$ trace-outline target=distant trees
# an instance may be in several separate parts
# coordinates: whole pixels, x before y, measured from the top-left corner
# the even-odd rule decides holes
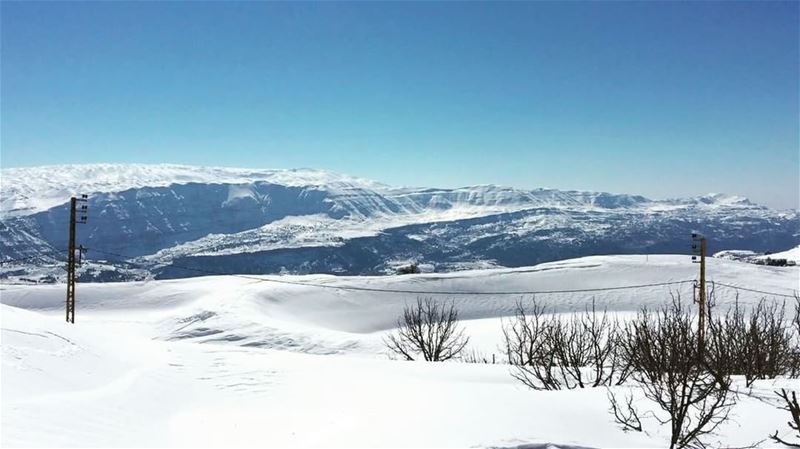
[[[788,260],[785,258],[779,258],[775,259],[769,257],[762,259],[757,259],[755,263],[760,265],[777,266],[795,266],[796,262],[793,260]]]
[[[412,263],[412,264],[400,267],[397,270],[397,274],[405,275],[406,274],[416,274],[421,273],[421,271],[418,264],[416,263]]]
[[[457,357],[465,348],[469,340],[459,322],[458,312],[452,301],[440,304],[431,298],[417,298],[416,303],[405,307],[402,317],[397,321],[397,330],[385,338],[384,343],[391,352],[402,357],[407,360],[414,360],[420,356],[426,361],[444,361]]]

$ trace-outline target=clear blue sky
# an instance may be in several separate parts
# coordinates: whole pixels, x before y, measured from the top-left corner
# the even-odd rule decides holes
[[[367,3],[148,2],[20,3],[3,1],[2,5],[2,167],[100,162],[160,162],[269,168],[313,167],[334,170],[399,185],[456,186],[481,183],[636,193],[656,198],[722,192],[744,195],[774,207],[798,207],[800,184],[798,2]]]

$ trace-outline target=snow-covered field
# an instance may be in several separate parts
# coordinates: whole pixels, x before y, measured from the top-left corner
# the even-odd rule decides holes
[[[63,323],[64,285],[2,286],[0,312],[2,359],[0,400],[1,446],[206,446],[445,447],[512,446],[533,443],[603,447],[664,447],[668,429],[647,433],[623,433],[608,414],[605,389],[545,392],[529,390],[512,379],[506,365],[390,361],[381,343],[407,302],[417,299],[414,293],[385,293],[372,290],[451,292],[437,297],[453,299],[464,319],[471,349],[500,358],[501,324],[521,295],[500,292],[571,290],[694,280],[697,268],[686,256],[592,256],[524,268],[383,277],[285,276],[212,277],[132,283],[78,284],[76,325]],[[624,317],[643,306],[657,307],[674,292],[691,302],[691,282],[681,284],[595,292],[539,293],[535,298],[555,312],[581,311],[593,297],[598,305]],[[712,258],[708,268],[710,281],[788,294],[800,290],[797,267],[769,267]],[[753,444],[784,425],[785,416],[769,404],[745,395],[716,438],[732,447]],[[717,303],[731,302],[738,291],[717,287]],[[755,302],[763,295],[738,290],[740,302]],[[765,380],[756,386],[765,397],[776,384]]]
[[[800,264],[800,245],[792,249],[767,255],[759,256],[758,259],[768,259],[766,258],[775,259],[786,259],[789,261],[793,261]]]

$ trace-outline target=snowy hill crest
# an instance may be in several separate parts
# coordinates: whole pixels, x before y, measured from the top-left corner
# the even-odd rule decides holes
[[[7,214],[20,213],[25,214],[39,212],[67,201],[69,197],[81,193],[110,193],[145,187],[163,187],[175,184],[201,183],[206,184],[246,184],[259,181],[292,186],[326,186],[330,188],[382,188],[381,184],[367,180],[322,170],[310,169],[253,169],[193,166],[170,164],[87,164],[83,165],[61,165],[21,168],[0,169],[0,212]]]

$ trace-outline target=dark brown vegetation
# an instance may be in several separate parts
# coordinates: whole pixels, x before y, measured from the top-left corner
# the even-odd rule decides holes
[[[522,301],[517,302],[515,316],[503,326],[506,355],[512,367],[511,375],[529,387],[535,389],[554,390],[593,387],[622,384],[629,373],[627,366],[619,356],[618,346],[619,328],[617,322],[609,317],[605,310],[600,313],[596,311],[594,303],[581,314],[573,314],[563,319],[557,315],[549,314],[533,300],[527,309]]]
[[[642,309],[631,321],[619,322],[604,311],[597,311],[594,303],[581,313],[559,315],[548,311],[534,301],[517,301],[514,316],[503,324],[505,353],[513,377],[532,389],[544,390],[607,387],[611,414],[624,431],[643,431],[642,417],[647,416],[670,428],[670,449],[704,448],[720,424],[726,420],[740,393],[734,386],[733,377],[740,376],[749,390],[757,380],[799,376],[800,372],[800,297],[795,296],[794,317],[788,320],[784,303],[763,299],[750,309],[743,308],[737,300],[722,314],[716,316],[715,295],[711,290],[707,308],[708,323],[701,339],[695,308],[682,304],[680,296],[673,296],[667,304],[656,310]],[[495,363],[495,358],[464,350],[469,341],[459,324],[458,313],[452,301],[441,304],[429,298],[418,298],[415,304],[406,307],[395,332],[384,341],[391,351],[407,360],[443,361],[454,359],[475,363]],[[800,448],[800,409],[795,391],[782,389],[775,392],[780,402],[779,409],[789,411],[789,435],[776,432],[768,437],[776,443]],[[628,387],[624,394],[613,386]]]
[[[738,301],[723,315],[709,319],[708,346],[705,362],[720,372],[744,376],[748,388],[758,379],[773,379],[780,376],[787,376],[797,371],[797,361],[798,353],[795,332],[785,314],[785,304],[773,301],[761,300],[749,313],[741,307]],[[709,308],[709,316],[713,309]]]
[[[400,267],[397,270],[397,274],[402,274],[400,275],[409,274],[417,274],[421,273],[421,271],[417,263],[412,263],[412,264]]]
[[[769,437],[773,441],[791,447],[800,448],[800,405],[797,398],[797,392],[784,389],[775,392],[780,402],[780,409],[789,412],[790,419],[787,422],[791,436],[779,436],[779,431],[777,430]],[[795,295],[795,315],[792,324],[795,332],[794,359],[791,377],[797,377],[800,373],[800,296]],[[789,441],[790,438],[795,441]]]
[[[390,334],[385,340],[385,344],[391,352],[402,357],[407,360],[414,360],[420,356],[426,361],[444,361],[457,357],[466,347],[468,340],[459,324],[458,313],[452,301],[441,305],[431,298],[418,298],[415,304],[405,307],[402,318],[398,320],[396,333]]]
[[[787,423],[793,434],[794,443],[779,436],[779,432],[777,430],[769,437],[772,441],[792,447],[800,448],[800,405],[795,391],[791,391],[784,389],[775,392],[782,402],[781,409],[789,412],[791,418]]]
[[[661,424],[670,426],[670,448],[705,447],[704,437],[712,433],[726,419],[736,397],[730,389],[731,381],[730,374],[703,362],[703,352],[699,344],[700,340],[694,314],[682,305],[679,297],[674,297],[671,303],[654,312],[642,310],[636,318],[625,327],[625,335],[620,340],[625,358],[632,369],[631,379],[651,404],[655,404],[663,413],[651,415]],[[619,413],[619,401],[610,393],[612,409],[618,422],[625,428],[631,428],[633,422],[637,423],[641,414],[631,400],[627,401],[626,414]]]
[[[738,396],[732,378],[741,375],[749,388],[756,380],[798,375],[800,371],[800,298],[796,302],[795,318],[787,320],[784,303],[763,299],[751,309],[744,309],[737,301],[720,316],[715,315],[714,294],[711,290],[707,309],[708,321],[704,339],[700,339],[695,308],[683,305],[679,296],[674,296],[668,304],[654,311],[643,309],[630,322],[622,323],[610,318],[605,311],[598,312],[593,305],[582,313],[561,316],[548,312],[534,301],[517,303],[515,316],[504,324],[505,349],[512,376],[530,388],[548,390],[625,385],[631,389],[624,394],[609,388],[610,411],[617,423],[626,431],[643,431],[642,416],[647,415],[670,428],[670,448],[705,447],[707,440],[727,417]],[[784,397],[785,410],[794,410]]]

